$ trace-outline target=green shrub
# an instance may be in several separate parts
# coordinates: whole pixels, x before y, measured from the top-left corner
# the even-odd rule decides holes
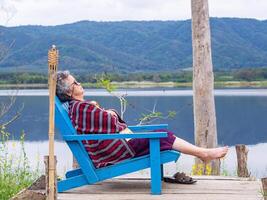
[[[10,136],[10,133],[7,132],[3,126],[0,126],[0,134],[1,138],[0,149],[0,200],[7,200],[16,194],[22,189],[27,187],[32,184],[39,174],[39,170],[32,171],[30,168],[28,159],[25,152],[24,138],[25,134],[23,133],[21,134],[20,143],[20,148],[19,157],[13,154],[8,151],[8,144]]]

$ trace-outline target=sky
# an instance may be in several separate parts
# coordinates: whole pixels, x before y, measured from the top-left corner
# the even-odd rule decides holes
[[[191,0],[0,0],[0,25],[8,26],[31,25],[56,25],[76,22],[81,20],[100,21],[111,21],[134,20],[182,20],[191,18]],[[228,17],[251,18],[255,18],[261,20],[267,19],[267,0],[209,0],[209,12],[211,17]]]

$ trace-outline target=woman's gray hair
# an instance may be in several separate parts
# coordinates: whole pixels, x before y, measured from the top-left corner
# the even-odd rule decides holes
[[[62,102],[64,102],[72,100],[71,96],[68,95],[68,94],[70,91],[70,86],[67,82],[66,84],[66,80],[70,74],[70,72],[68,71],[58,71],[56,75],[57,79],[56,90],[56,94],[61,101]]]

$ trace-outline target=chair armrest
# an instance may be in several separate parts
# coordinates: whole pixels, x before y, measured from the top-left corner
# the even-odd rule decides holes
[[[67,135],[63,136],[63,139],[67,141],[73,141],[90,140],[97,140],[102,139],[100,140],[116,139],[135,138],[160,138],[167,137],[167,133],[165,132],[144,132],[142,133],[121,134],[93,134],[75,135]]]
[[[135,131],[151,131],[159,129],[166,129],[168,128],[168,124],[157,124],[153,125],[142,125],[132,126],[128,126],[128,128],[134,132]]]

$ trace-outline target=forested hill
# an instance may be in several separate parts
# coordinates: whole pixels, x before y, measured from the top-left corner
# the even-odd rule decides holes
[[[60,51],[60,68],[75,71],[99,72],[108,71],[127,72],[156,71],[171,71],[184,68],[192,67],[191,27],[191,20],[183,21],[133,21],[111,22],[102,22],[82,21],[77,23],[54,26],[30,26],[8,27],[0,27],[0,44],[2,60],[0,66],[1,71],[25,70],[38,72],[43,71],[47,71],[47,51],[54,43]],[[214,68],[221,69],[267,66],[267,20],[261,21],[250,19],[226,18],[211,18],[212,46]]]

